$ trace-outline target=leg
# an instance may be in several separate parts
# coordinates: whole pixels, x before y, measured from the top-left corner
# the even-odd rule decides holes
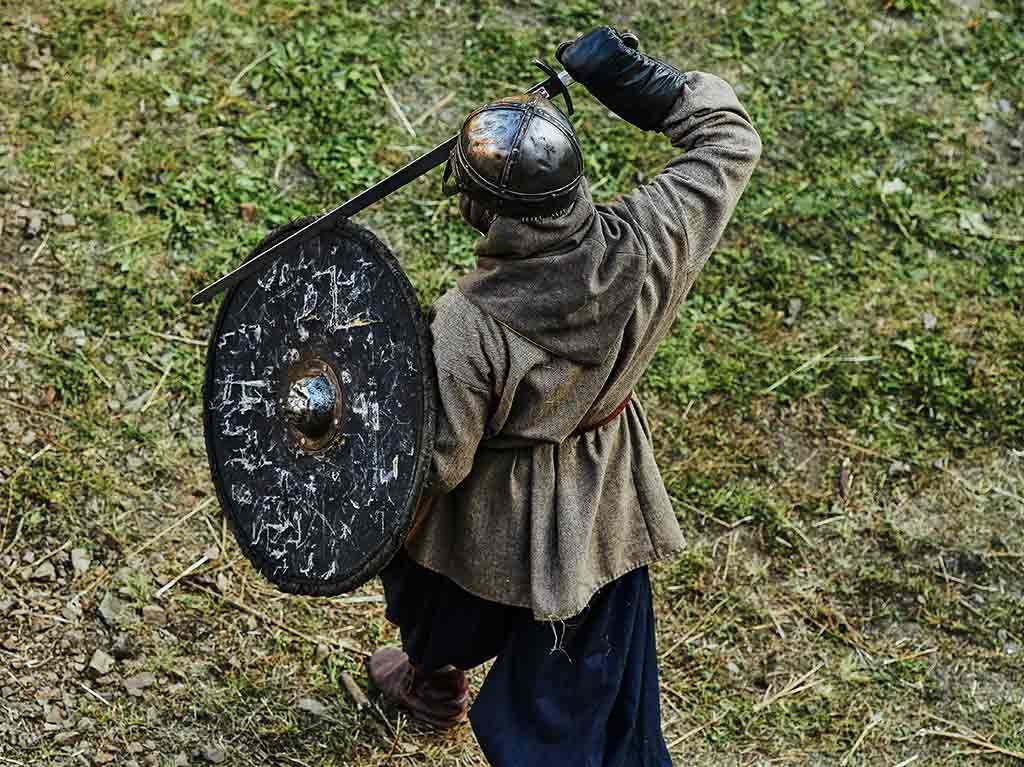
[[[401,551],[381,574],[386,594],[388,620],[400,628],[403,648],[385,647],[375,652],[368,663],[368,672],[372,683],[392,702],[408,710],[413,718],[439,728],[450,728],[466,720],[468,708],[468,688],[464,671],[494,657],[503,647],[510,623],[520,620],[522,611],[486,601],[465,592],[449,579],[422,567]]]
[[[451,665],[464,670],[477,666],[496,656],[504,646],[511,627],[520,623],[529,615],[528,611],[491,602],[468,593],[447,577],[423,567],[411,559],[404,551],[400,551],[380,575],[385,589],[387,620],[400,628],[403,647],[418,669],[431,670]]]
[[[469,717],[488,762],[499,767],[545,764],[573,767],[670,767],[671,761],[661,732],[658,676],[652,599],[647,569],[641,567],[600,590],[583,613],[567,623],[532,622],[513,635],[492,668]]]

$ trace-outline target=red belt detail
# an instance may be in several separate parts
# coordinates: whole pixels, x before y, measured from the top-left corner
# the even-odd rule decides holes
[[[631,392],[621,404],[609,415],[596,423],[586,426],[582,426],[573,431],[571,436],[579,436],[583,434],[595,431],[609,424],[624,412],[631,401],[633,396]]]

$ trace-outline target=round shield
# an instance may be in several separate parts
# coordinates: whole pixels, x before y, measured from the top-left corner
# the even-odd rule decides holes
[[[268,579],[286,592],[329,596],[355,588],[380,571],[397,551],[411,523],[432,453],[434,378],[426,327],[414,290],[386,246],[369,231],[347,220],[293,247],[289,244],[268,268],[236,285],[224,299],[208,348],[204,392],[204,423],[207,452],[217,494],[243,552]],[[304,222],[297,222],[272,233],[255,252],[298,229]]]

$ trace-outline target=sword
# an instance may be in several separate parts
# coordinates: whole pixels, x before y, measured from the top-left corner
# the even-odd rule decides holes
[[[268,266],[273,255],[288,243],[301,244],[334,225],[341,218],[349,218],[445,162],[460,136],[456,134],[386,178],[321,216],[306,226],[277,242],[201,290],[191,298],[191,304],[205,304],[217,294],[231,287]],[[559,94],[565,97],[569,114],[574,110],[568,93],[568,86],[575,82],[566,71],[557,72],[539,60],[532,62],[543,70],[548,77],[528,90],[527,94],[538,94],[550,99]]]

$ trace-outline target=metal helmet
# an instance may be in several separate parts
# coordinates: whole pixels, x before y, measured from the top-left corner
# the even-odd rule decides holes
[[[537,94],[502,99],[486,105],[468,116],[450,156],[444,175],[443,188],[446,194],[464,193],[482,206],[498,215],[520,218],[547,217],[570,207],[583,175],[583,161],[579,144],[569,120],[550,100]]]

